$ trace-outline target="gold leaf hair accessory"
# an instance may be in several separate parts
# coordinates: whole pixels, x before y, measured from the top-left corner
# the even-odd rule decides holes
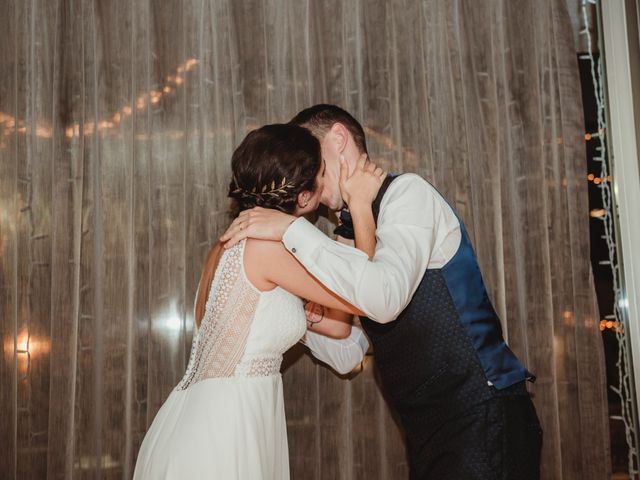
[[[264,197],[278,197],[286,194],[290,191],[295,189],[295,184],[292,182],[287,182],[286,176],[283,178],[279,186],[277,186],[275,181],[272,181],[270,185],[266,184],[259,188],[254,186],[251,191],[247,191],[240,187],[239,186],[235,176],[233,176],[234,184],[235,188],[232,193],[235,194],[242,194],[255,197],[260,199],[264,199]]]

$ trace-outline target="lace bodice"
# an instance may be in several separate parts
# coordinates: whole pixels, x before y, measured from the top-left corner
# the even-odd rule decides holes
[[[260,292],[247,278],[243,264],[245,240],[223,253],[219,262],[205,307],[205,311],[201,324],[194,337],[190,358],[186,373],[176,389],[183,390],[203,379],[221,377],[251,377],[275,375],[279,373],[283,353],[296,343],[306,332],[306,324],[302,300],[279,287],[267,292]]]

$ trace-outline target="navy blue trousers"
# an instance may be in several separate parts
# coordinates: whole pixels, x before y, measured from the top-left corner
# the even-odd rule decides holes
[[[474,406],[464,413],[446,421],[424,441],[410,453],[411,480],[540,480],[540,455],[542,443],[542,431],[534,406],[523,382],[513,388],[486,401]]]

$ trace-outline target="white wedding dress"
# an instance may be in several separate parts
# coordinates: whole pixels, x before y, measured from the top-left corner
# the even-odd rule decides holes
[[[305,334],[306,324],[302,300],[279,287],[265,293],[257,290],[247,278],[243,265],[244,241],[224,253],[215,274],[201,324],[195,335],[187,371],[158,412],[141,445],[134,474],[135,480],[190,479],[251,480],[280,480],[289,478],[288,448],[281,376],[279,372],[283,353],[292,346]]]

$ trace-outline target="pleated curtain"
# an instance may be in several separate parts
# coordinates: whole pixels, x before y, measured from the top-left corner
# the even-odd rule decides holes
[[[57,0],[0,0],[0,391],[0,477],[10,479],[131,478],[139,445],[157,410],[185,371],[194,329],[192,305],[205,254],[229,222],[227,193],[231,152],[249,130],[263,124],[286,121],[300,109],[319,102],[339,103],[365,125],[371,157],[389,171],[419,173],[433,183],[457,209],[468,229],[510,346],[538,377],[531,387],[544,431],[543,479],[604,479],[610,472],[603,351],[590,266],[586,169],[580,85],[571,22],[564,1],[271,0],[147,0],[125,1]],[[296,348],[287,356],[284,374],[292,479],[407,479],[408,470],[397,419],[388,409],[372,357],[367,359],[360,373],[343,380]],[[318,225],[329,232],[331,221],[321,218]]]

